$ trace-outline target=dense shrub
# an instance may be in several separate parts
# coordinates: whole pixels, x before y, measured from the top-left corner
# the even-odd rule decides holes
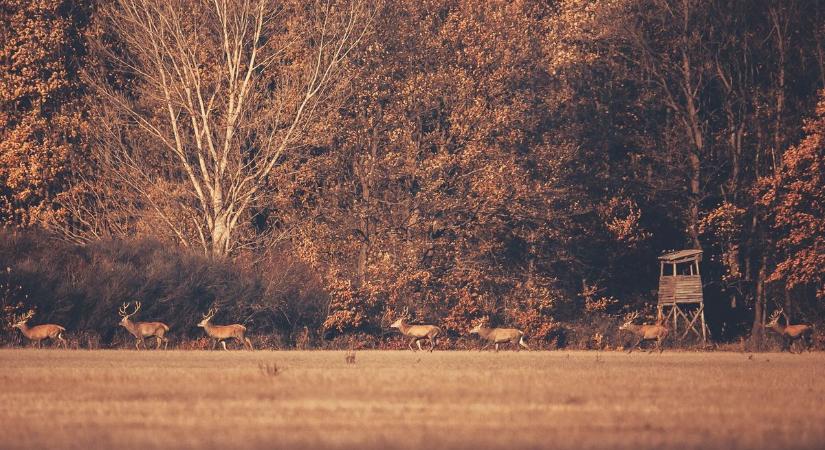
[[[212,259],[151,240],[122,240],[100,241],[84,246],[71,245],[37,232],[1,231],[0,236],[0,282],[13,290],[2,298],[8,314],[34,308],[38,312],[31,323],[55,322],[65,326],[81,347],[89,345],[112,346],[131,345],[132,339],[119,325],[118,307],[125,301],[141,301],[143,306],[135,319],[163,321],[170,326],[173,343],[202,336],[203,332],[196,325],[203,313],[213,306],[218,306],[220,311],[213,320],[217,323],[233,322],[245,324],[253,335],[271,335],[269,342],[279,342],[279,346],[290,345],[296,331],[306,327],[314,329],[322,322],[325,313],[326,297],[317,277],[304,265],[273,256],[246,264]],[[11,342],[10,328],[4,324],[4,341]]]

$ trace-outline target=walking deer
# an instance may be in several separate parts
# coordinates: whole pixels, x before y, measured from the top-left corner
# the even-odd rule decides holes
[[[417,343],[418,350],[422,350],[421,344],[421,340],[425,339],[429,341],[430,345],[429,351],[432,352],[436,344],[436,339],[439,334],[441,334],[441,330],[438,326],[430,325],[410,325],[405,322],[410,317],[406,314],[395,321],[390,327],[398,329],[404,336],[412,338],[408,345],[411,351],[416,351],[413,347],[413,343]]]
[[[41,340],[50,339],[57,342],[58,348],[61,344],[67,349],[67,343],[61,334],[66,330],[62,326],[54,324],[43,324],[30,327],[26,324],[36,313],[31,309],[27,313],[16,318],[11,328],[18,328],[27,339],[36,343],[38,348],[42,348]]]
[[[496,353],[498,352],[500,344],[507,343],[515,344],[516,351],[520,351],[520,347],[530,350],[524,339],[524,333],[518,329],[510,328],[492,328],[486,327],[482,324],[479,324],[469,331],[470,334],[477,334],[488,342],[479,350],[484,350],[494,343]]]
[[[801,353],[805,350],[810,351],[813,344],[813,326],[809,324],[804,324],[790,325],[786,315],[786,326],[779,325],[779,319],[783,312],[783,309],[779,309],[771,315],[765,327],[781,336],[783,340],[783,351],[786,349],[793,354],[792,347],[795,342],[799,341],[803,343],[804,348],[798,352]]]
[[[632,323],[638,316],[638,313],[633,313],[626,316],[625,323],[620,326],[619,330],[629,331],[639,339],[632,344],[628,351],[629,354],[644,341],[649,340],[656,340],[655,350],[657,350],[661,353],[663,349],[661,345],[667,337],[669,333],[667,327],[658,323],[654,325],[636,325]]]
[[[235,339],[244,346],[247,350],[254,350],[250,339],[245,337],[246,327],[240,324],[222,325],[214,325],[210,324],[210,320],[214,317],[218,310],[217,308],[211,308],[203,317],[201,321],[197,326],[203,328],[208,336],[213,340],[213,344],[212,349],[214,350],[218,342],[220,341],[224,350],[227,350],[225,342],[226,339]]]
[[[124,303],[119,309],[119,314],[122,318],[119,325],[123,327],[136,338],[135,346],[138,350],[141,344],[145,345],[144,338],[149,337],[156,337],[156,349],[160,348],[161,344],[164,344],[164,349],[168,348],[169,339],[164,336],[169,331],[169,327],[165,324],[161,322],[134,322],[129,319],[141,309],[141,302],[135,302],[134,310],[130,313],[127,311],[132,302]]]

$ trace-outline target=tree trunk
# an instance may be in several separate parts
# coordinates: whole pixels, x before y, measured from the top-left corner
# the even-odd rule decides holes
[[[366,282],[367,260],[369,243],[368,228],[369,225],[367,220],[362,217],[361,220],[361,230],[363,233],[360,244],[357,265],[357,280],[359,288],[363,286]]]
[[[764,327],[765,293],[765,287],[764,282],[766,275],[766,256],[762,255],[759,260],[759,267],[755,283],[755,293],[754,316],[751,333],[751,345],[753,350],[760,350],[764,348]]]
[[[211,230],[210,255],[214,257],[221,257],[225,256],[229,253],[231,241],[231,230],[227,223],[227,218],[221,216],[214,219],[214,225]]]
[[[701,199],[700,190],[700,159],[698,153],[692,151],[689,158],[691,171],[690,180],[690,197],[688,230],[693,248],[699,249],[701,246],[699,239],[699,230],[698,232],[700,200]]]
[[[699,204],[701,200],[701,158],[704,153],[704,139],[702,127],[702,120],[700,116],[697,96],[699,95],[698,82],[694,80],[693,73],[694,68],[691,59],[688,55],[687,47],[691,44],[687,40],[683,43],[682,56],[682,88],[685,98],[686,131],[692,140],[693,148],[689,150],[690,182],[690,199],[688,223],[688,232],[694,248],[700,249],[698,226],[699,220]],[[688,28],[686,23],[684,32],[688,34]],[[686,21],[689,13],[685,11]]]

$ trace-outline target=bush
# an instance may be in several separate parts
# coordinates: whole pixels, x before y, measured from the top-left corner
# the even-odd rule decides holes
[[[173,345],[202,336],[204,332],[195,325],[212,305],[220,308],[214,323],[243,323],[254,334],[273,335],[268,341],[280,341],[306,326],[314,329],[323,321],[326,299],[321,283],[307,266],[296,263],[286,264],[283,256],[275,255],[254,264],[242,264],[216,260],[152,240],[117,240],[101,241],[82,246],[64,243],[39,232],[0,231],[0,268],[7,269],[1,274],[3,285],[20,286],[12,298],[4,299],[18,314],[32,307],[37,312],[31,323],[57,322],[67,328],[67,335],[80,346],[133,346],[133,338],[119,326],[118,308],[125,301],[139,301],[143,304],[135,319],[146,321],[161,321],[169,325]],[[7,326],[3,328],[1,339],[10,343],[12,329]]]

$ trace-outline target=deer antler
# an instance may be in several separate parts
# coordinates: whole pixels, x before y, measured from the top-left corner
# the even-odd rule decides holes
[[[209,320],[210,319],[217,313],[218,309],[219,308],[210,308],[208,312],[205,314],[204,314],[202,318],[205,320]]]
[[[629,324],[631,323],[639,317],[639,313],[637,312],[633,312],[625,315],[625,324]]]
[[[777,322],[780,316],[783,312],[783,311],[782,307],[773,312],[773,314],[769,317],[768,322],[770,324]]]
[[[141,306],[141,302],[135,302],[135,306],[134,310],[129,314],[128,309],[132,302],[123,303],[118,312],[121,317],[127,318],[132,316],[137,313]]]
[[[23,323],[29,320],[35,315],[35,311],[33,309],[29,309],[25,314],[21,315],[17,318],[17,323]]]

